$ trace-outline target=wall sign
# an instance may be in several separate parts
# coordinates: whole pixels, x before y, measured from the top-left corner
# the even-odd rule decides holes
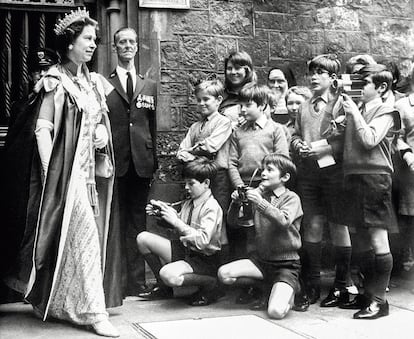
[[[139,6],[141,7],[154,8],[165,8],[184,9],[189,9],[190,7],[190,0],[139,0]]]

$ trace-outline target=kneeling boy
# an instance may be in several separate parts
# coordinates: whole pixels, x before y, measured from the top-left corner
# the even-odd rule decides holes
[[[200,290],[191,297],[189,303],[194,306],[203,306],[215,301],[222,295],[217,286],[217,269],[219,265],[219,255],[221,248],[222,209],[212,194],[209,186],[217,171],[216,165],[205,157],[201,157],[191,162],[186,163],[182,173],[185,179],[185,188],[191,197],[184,202],[179,213],[167,203],[152,199],[146,209],[148,215],[157,215],[167,224],[179,233],[179,240],[171,240],[149,232],[142,232],[136,237],[139,250],[152,270],[157,280],[157,284],[152,290],[139,294],[140,297],[151,299],[159,299],[173,297],[172,287],[185,286],[200,286]]]
[[[254,216],[256,251],[251,254],[249,258],[234,261],[219,268],[218,277],[225,284],[230,285],[236,283],[243,284],[261,281],[271,289],[267,310],[270,318],[281,319],[286,316],[291,307],[300,269],[300,262],[298,252],[301,246],[301,240],[299,232],[303,213],[298,195],[284,186],[295,173],[295,165],[286,155],[272,153],[265,156],[262,163],[261,183],[257,189],[248,189],[245,196],[254,206]],[[234,191],[232,195],[232,202],[229,210],[228,219],[237,218],[241,202],[238,192]]]

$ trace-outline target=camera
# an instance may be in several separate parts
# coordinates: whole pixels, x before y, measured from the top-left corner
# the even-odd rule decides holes
[[[151,204],[152,208],[153,211],[155,216],[157,217],[161,217],[161,207],[153,204]]]
[[[246,185],[241,185],[237,187],[237,191],[239,196],[240,201],[242,201],[244,203],[248,202],[248,200],[246,196],[246,194],[248,186]]]
[[[360,74],[342,74],[339,79],[334,79],[332,82],[332,88],[339,92],[344,93],[351,97],[352,100],[357,101],[362,97],[362,93],[365,82]]]

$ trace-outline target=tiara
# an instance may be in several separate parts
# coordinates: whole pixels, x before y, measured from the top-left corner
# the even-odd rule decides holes
[[[70,13],[66,13],[63,19],[59,19],[57,24],[55,26],[54,31],[57,36],[62,35],[67,27],[73,23],[77,21],[82,21],[87,18],[90,19],[89,12],[84,9],[79,8],[75,11],[71,10],[71,12]]]

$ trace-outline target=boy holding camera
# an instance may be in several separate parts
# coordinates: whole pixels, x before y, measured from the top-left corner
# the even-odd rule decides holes
[[[343,101],[342,105],[347,117],[347,123],[345,131],[344,158],[344,164],[345,186],[349,197],[348,201],[350,224],[356,228],[357,234],[354,245],[355,250],[362,252],[360,265],[364,278],[364,293],[342,307],[349,309],[360,309],[354,315],[354,319],[374,319],[388,315],[389,307],[385,295],[393,265],[393,260],[388,241],[388,228],[396,222],[391,200],[391,176],[393,169],[391,158],[391,128],[398,127],[399,118],[394,109],[383,102],[382,98],[390,88],[393,80],[392,74],[382,64],[366,65],[359,71],[365,82],[361,100],[363,104],[360,109],[347,95],[343,95]]]
[[[331,84],[339,72],[342,65],[335,54],[318,55],[310,61],[308,66],[313,94],[312,98],[301,105],[297,117],[291,145],[298,161],[298,178],[297,185],[302,201],[305,216],[303,228],[302,272],[305,285],[301,305],[294,305],[302,311],[306,310],[309,305],[315,303],[320,298],[322,242],[324,224],[329,221],[331,238],[335,250],[336,275],[334,285],[327,296],[321,303],[321,307],[335,307],[340,303],[349,301],[349,294],[346,288],[350,281],[351,242],[347,226],[344,225],[344,218],[342,154],[335,154],[329,140],[321,138],[321,123],[327,107],[332,101]]]
[[[284,186],[295,173],[295,165],[286,155],[272,153],[265,156],[262,163],[261,182],[257,189],[249,188],[246,192],[246,197],[253,205],[255,236],[255,251],[249,254],[248,259],[240,259],[220,267],[218,273],[220,281],[227,285],[238,284],[247,284],[252,285],[261,280],[266,287],[266,291],[272,291],[261,302],[261,307],[267,307],[268,313],[271,318],[278,319],[285,317],[291,307],[300,269],[300,264],[298,251],[301,246],[301,241],[299,232],[301,220],[303,214],[299,197]],[[238,212],[242,203],[239,191],[235,190],[232,194],[232,201],[228,215],[229,222],[235,222],[238,216]]]
[[[287,155],[289,154],[286,134],[282,126],[266,116],[265,111],[267,105],[269,90],[264,86],[259,86],[253,83],[249,83],[242,88],[239,93],[239,97],[241,101],[241,113],[247,122],[234,131],[230,139],[229,162],[229,172],[230,180],[234,188],[247,186],[256,187],[260,184],[260,176],[256,170],[260,168],[263,157],[268,154],[274,152]],[[252,221],[245,214],[242,222],[236,223],[244,227],[233,231],[229,240],[231,257],[233,259],[246,257],[254,240],[254,230]],[[260,296],[260,292],[252,288],[247,288],[237,297],[236,302],[242,304],[246,304],[255,300]],[[233,225],[228,224],[230,228]]]
[[[222,245],[222,210],[212,194],[209,186],[217,171],[217,165],[203,156],[193,161],[186,163],[183,170],[183,176],[185,180],[185,187],[191,199],[185,201],[179,213],[171,206],[163,201],[151,200],[146,209],[148,215],[154,215],[160,217],[165,223],[178,232],[179,240],[171,240],[149,232],[142,232],[137,237],[138,248],[153,272],[157,280],[157,285],[147,292],[142,293],[138,296],[149,299],[158,299],[169,298],[173,296],[172,287],[185,286],[199,286],[200,290],[190,297],[189,304],[193,306],[205,306],[215,301],[223,294],[217,286],[217,269],[220,263],[219,253]]]

